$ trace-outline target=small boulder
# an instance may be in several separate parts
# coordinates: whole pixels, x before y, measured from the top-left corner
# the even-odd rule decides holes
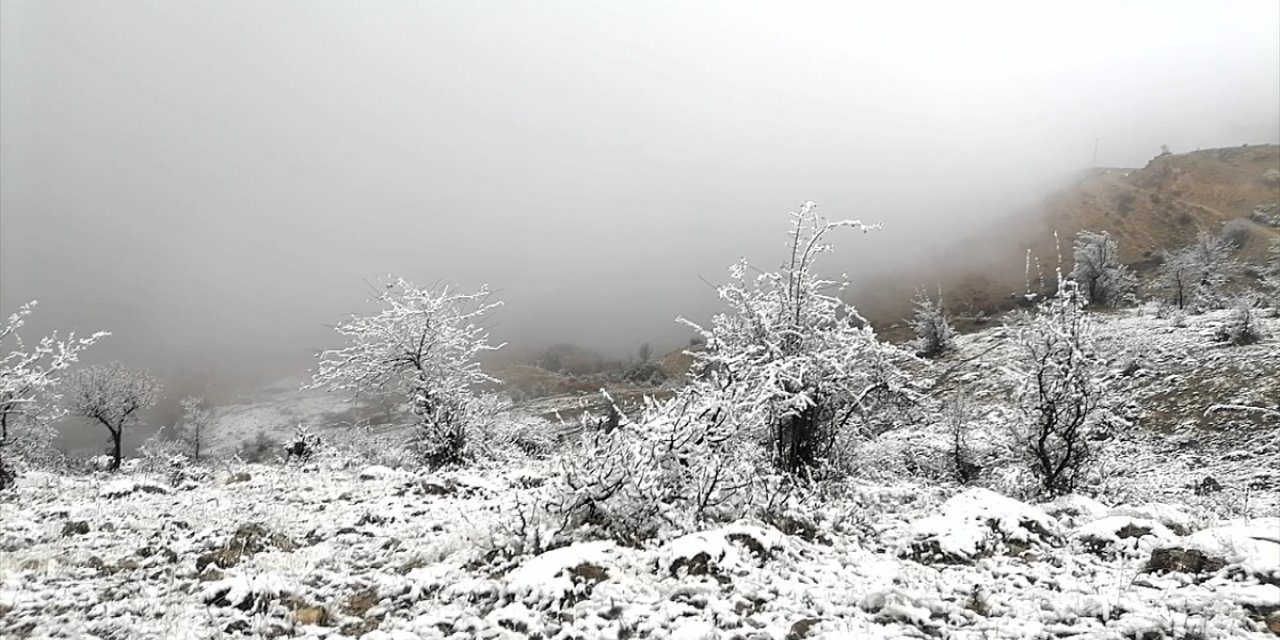
[[[325,626],[329,626],[330,618],[329,612],[326,608],[319,606],[311,606],[297,609],[294,613],[294,621],[298,624],[302,625]]]
[[[291,539],[284,535],[267,531],[262,525],[255,523],[247,523],[240,526],[230,540],[222,546],[197,558],[196,565],[197,572],[202,572],[209,564],[214,564],[223,569],[234,567],[243,559],[269,548],[287,552],[295,551],[298,547]]]
[[[813,628],[823,621],[819,618],[804,618],[794,623],[791,627],[786,637],[786,640],[802,640],[810,635]]]
[[[87,534],[90,530],[89,524],[85,521],[68,521],[64,526],[61,533],[62,537],[70,537]]]

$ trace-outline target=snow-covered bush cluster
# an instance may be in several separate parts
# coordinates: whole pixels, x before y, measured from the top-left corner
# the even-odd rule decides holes
[[[742,515],[745,498],[768,458],[760,446],[727,421],[728,412],[688,390],[672,399],[661,403],[650,401],[639,420],[623,422],[617,429],[588,431],[559,458],[562,469],[552,510],[571,527],[594,529],[625,544],[637,544],[658,535],[662,530],[687,530],[705,521],[731,519]]]
[[[792,214],[788,259],[778,271],[756,272],[744,260],[730,268],[731,281],[717,289],[728,310],[714,316],[707,328],[687,321],[705,341],[705,349],[694,352],[694,393],[717,407],[726,429],[766,445],[774,464],[789,474],[819,469],[837,452],[841,438],[854,431],[875,395],[901,392],[905,380],[897,363],[905,354],[878,339],[872,329],[841,296],[844,287],[817,274],[816,259],[832,250],[826,234],[843,227],[869,232],[873,227],[856,220],[829,221],[817,214],[811,201]]]

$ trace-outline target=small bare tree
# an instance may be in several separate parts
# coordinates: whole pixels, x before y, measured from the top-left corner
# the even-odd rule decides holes
[[[204,397],[196,396],[189,396],[181,400],[183,414],[179,422],[176,437],[182,444],[184,452],[190,455],[191,459],[198,462],[205,449],[214,423],[213,410]]]
[[[1163,292],[1171,303],[1175,304],[1178,309],[1191,308],[1199,311],[1223,305],[1223,290],[1232,277],[1239,271],[1239,265],[1231,257],[1231,244],[1219,236],[1202,231],[1193,244],[1171,252],[1165,252],[1153,284],[1156,289]]]
[[[136,425],[141,420],[141,413],[153,407],[159,399],[162,386],[148,371],[128,368],[117,362],[97,365],[75,372],[68,377],[65,401],[67,410],[72,414],[100,424],[109,431],[112,447],[111,471],[119,469],[122,456],[122,437],[125,430]]]

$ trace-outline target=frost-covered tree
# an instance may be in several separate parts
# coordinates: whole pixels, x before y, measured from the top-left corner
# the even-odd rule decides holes
[[[79,339],[72,333],[61,339],[55,333],[32,343],[25,342],[18,333],[38,303],[32,301],[10,316],[0,330],[0,434],[0,475],[8,475],[6,461],[14,453],[24,452],[47,444],[53,436],[51,425],[64,414],[59,392],[62,375],[78,360],[81,351],[109,333],[99,332]]]
[[[197,396],[188,396],[181,400],[182,415],[177,426],[175,436],[182,446],[183,453],[198,462],[206,448],[214,422],[213,417],[213,409],[203,397]]]
[[[1221,237],[1202,231],[1194,243],[1181,249],[1164,253],[1153,286],[1167,297],[1168,301],[1179,309],[1189,308],[1200,310],[1221,306],[1224,298],[1223,290],[1231,279],[1239,270],[1239,265],[1231,257],[1232,249],[1230,243]]]
[[[943,355],[953,350],[955,334],[942,302],[941,296],[935,301],[923,292],[918,292],[912,301],[913,313],[909,322],[915,335],[914,347],[918,355],[931,358]]]
[[[1128,267],[1119,262],[1117,243],[1105,232],[1081,231],[1077,234],[1074,244],[1074,267],[1070,277],[1080,285],[1089,305],[1113,308],[1132,302],[1137,284],[1137,278]]]
[[[1014,451],[1025,459],[1046,493],[1056,495],[1072,492],[1093,463],[1095,454],[1090,437],[1106,414],[1109,392],[1102,376],[1104,364],[1095,347],[1090,317],[1085,311],[1085,298],[1074,281],[1060,282],[1058,295],[1039,304],[1017,331],[1017,353],[1014,371],[1018,387],[1017,403],[1021,420],[1013,427]]]
[[[111,470],[119,469],[122,456],[122,439],[124,431],[138,424],[142,413],[154,406],[159,399],[162,388],[160,384],[148,371],[129,368],[117,362],[93,366],[74,372],[68,376],[64,400],[67,410],[73,415],[81,417],[101,425],[109,432],[112,448]]]
[[[397,393],[407,400],[418,423],[417,443],[424,462],[434,466],[465,461],[467,445],[467,413],[477,384],[497,381],[482,371],[477,356],[504,345],[491,345],[483,321],[502,302],[492,301],[487,285],[475,293],[460,293],[447,286],[420,288],[401,278],[387,283],[375,299],[382,309],[368,315],[356,315],[338,324],[336,330],[348,342],[346,347],[321,352],[312,382],[305,388],[323,388],[333,391]]]
[[[766,443],[778,468],[794,474],[818,467],[830,456],[838,435],[857,420],[866,400],[876,392],[896,390],[898,371],[892,360],[896,350],[880,342],[855,309],[841,300],[842,287],[819,276],[813,268],[818,257],[832,249],[825,241],[826,234],[841,227],[868,231],[874,228],[857,220],[829,221],[815,214],[815,204],[806,203],[792,215],[788,259],[778,271],[757,273],[743,260],[732,267],[730,282],[717,289],[728,310],[713,317],[707,328],[681,319],[700,333],[707,343],[704,350],[690,352],[701,375],[694,382],[703,396],[725,413],[723,423],[733,430],[756,435],[755,440]]]

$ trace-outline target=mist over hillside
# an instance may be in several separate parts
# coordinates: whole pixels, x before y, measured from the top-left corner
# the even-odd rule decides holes
[[[3,0],[0,4],[0,638],[416,640],[1236,640],[1280,635],[1280,6],[1275,0],[1083,2],[601,2],[577,0],[417,3]]]

